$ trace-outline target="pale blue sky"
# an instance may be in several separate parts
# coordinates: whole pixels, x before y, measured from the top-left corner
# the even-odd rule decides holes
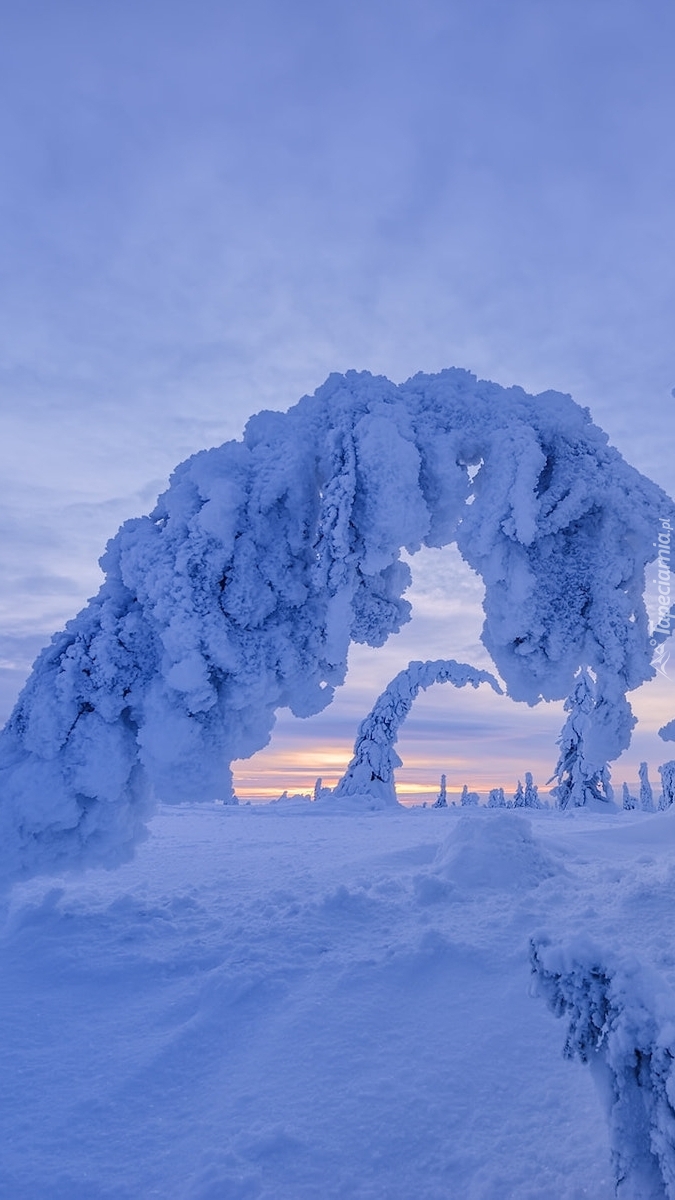
[[[295,0],[32,2],[5,4],[0,22],[0,290],[1,495],[0,708],[5,716],[37,648],[98,586],[97,554],[123,518],[148,509],[174,463],[195,449],[239,434],[247,416],[262,407],[286,407],[337,369],[366,368],[398,379],[456,364],[504,384],[569,391],[590,409],[628,459],[671,491],[675,420],[675,138],[675,7],[669,2],[606,0],[402,0],[320,3]],[[448,569],[426,562],[417,587],[437,604],[387,656],[361,664],[340,706],[322,716],[317,736],[351,742],[354,720],[410,652],[476,657],[476,594],[467,580],[462,611],[438,612]],[[452,698],[439,688],[427,702],[429,722],[452,717]],[[559,718],[542,713],[532,741],[549,739]],[[462,742],[486,756],[486,736],[467,731]],[[486,699],[478,724],[503,725]],[[675,681],[658,701],[675,710]]]

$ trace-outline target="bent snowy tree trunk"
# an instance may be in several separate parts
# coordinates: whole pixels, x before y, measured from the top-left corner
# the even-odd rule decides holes
[[[437,683],[449,682],[458,688],[469,684],[476,689],[481,682],[486,682],[500,695],[502,690],[492,674],[452,660],[425,661],[413,661],[403,670],[397,674],[377,700],[371,711],[361,724],[355,742],[353,758],[333,794],[336,799],[351,795],[369,795],[389,806],[397,804],[394,776],[395,769],[403,764],[394,749],[400,728],[408,715],[419,692]]]

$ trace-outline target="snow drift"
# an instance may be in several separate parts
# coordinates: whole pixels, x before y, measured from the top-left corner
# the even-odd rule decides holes
[[[4,876],[11,878],[78,862],[112,864],[131,852],[157,795],[164,800],[227,798],[231,793],[230,760],[251,755],[268,742],[278,706],[304,717],[322,710],[345,678],[350,640],[379,646],[409,618],[410,606],[402,597],[411,577],[399,551],[453,543],[486,583],[484,640],[513,698],[531,703],[568,696],[579,666],[591,667],[597,678],[594,718],[585,740],[585,757],[600,767],[628,745],[633,719],[624,693],[652,676],[643,593],[645,564],[653,558],[656,521],[675,519],[675,505],[660,489],[627,465],[586,411],[558,392],[535,396],[482,381],[459,369],[417,376],[400,386],[363,372],[336,375],[286,413],[263,412],[249,420],[243,439],[197,454],[178,467],[152,515],[125,523],[100,559],[107,578],[98,594],[40,656],[0,740],[0,829]]]

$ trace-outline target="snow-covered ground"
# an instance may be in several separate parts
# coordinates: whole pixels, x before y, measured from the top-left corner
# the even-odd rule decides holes
[[[4,914],[1,947],[2,1078],[0,1195],[19,1200],[87,1200],[150,1197],[208,1200],[336,1198],[447,1200],[451,1198],[608,1198],[614,1194],[606,1122],[588,1069],[562,1057],[566,1028],[532,992],[527,942],[534,932],[567,941],[587,933],[614,955],[632,953],[667,979],[675,974],[675,817],[670,813],[605,815],[414,809],[348,814],[309,804],[162,808],[134,862],[120,869],[16,886]]]

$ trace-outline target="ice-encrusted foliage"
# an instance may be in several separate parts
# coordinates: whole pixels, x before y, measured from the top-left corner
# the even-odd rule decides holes
[[[656,973],[634,964],[613,963],[606,953],[589,943],[580,941],[568,947],[539,938],[532,941],[531,960],[536,990],[555,1014],[569,1019],[564,1054],[590,1065],[609,1119],[612,1158],[617,1194],[631,1199],[664,1197],[675,1198],[675,1007],[670,993]]]
[[[397,805],[394,775],[395,769],[403,764],[394,748],[400,727],[405,720],[420,690],[425,690],[434,684],[450,682],[458,688],[469,684],[475,688],[485,681],[500,695],[501,689],[492,674],[452,660],[425,661],[413,661],[403,670],[396,675],[376,701],[370,713],[360,724],[354,747],[353,757],[332,795],[335,800],[349,796],[371,796],[385,805]],[[445,796],[445,783],[441,792]]]
[[[642,593],[656,519],[675,517],[675,507],[662,491],[626,464],[583,408],[553,391],[536,396],[480,381],[465,371],[449,370],[434,376],[418,375],[400,387],[364,372],[336,375],[286,413],[264,412],[249,420],[243,439],[197,454],[178,467],[153,513],[124,524],[101,559],[106,578],[99,593],[40,656],[2,737],[0,748],[1,841],[5,875],[21,875],[71,862],[114,862],[134,845],[155,795],[164,800],[226,798],[231,792],[230,760],[251,755],[266,744],[280,705],[303,717],[322,710],[344,679],[350,640],[379,646],[409,618],[410,605],[401,597],[411,579],[399,550],[456,543],[465,559],[486,581],[484,640],[513,698],[530,703],[567,696],[579,665],[592,666],[598,682],[593,754],[611,761],[628,743],[633,720],[624,693],[652,676]]]

